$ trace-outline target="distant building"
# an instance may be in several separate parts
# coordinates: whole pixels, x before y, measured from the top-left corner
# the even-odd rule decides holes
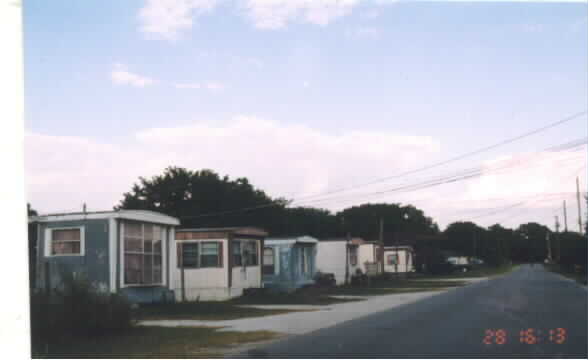
[[[262,288],[262,270],[263,262],[262,251],[267,233],[261,229],[250,227],[224,227],[217,228],[178,229],[176,233],[176,252],[171,261],[172,277],[171,286],[174,291],[176,300],[225,300],[243,295],[245,288]]]
[[[359,238],[353,238],[348,241],[346,238],[334,238],[330,239],[322,239],[318,242],[317,257],[317,272],[328,273],[334,274],[337,286],[351,280],[351,276],[355,274],[360,267],[359,262],[359,247],[364,241]]]
[[[384,273],[407,273],[415,271],[414,260],[414,250],[412,246],[385,246],[384,249]]]
[[[309,236],[296,236],[298,237],[268,238],[265,241],[263,256],[263,282],[264,288],[270,288],[288,291],[307,285],[314,284],[314,275],[316,271],[317,239]]]
[[[373,241],[367,242],[367,241],[359,245],[359,265],[361,270],[364,274],[368,274],[370,269],[368,268],[373,266],[376,270],[375,273],[379,274],[383,272],[383,253],[382,255],[383,248],[379,242]]]

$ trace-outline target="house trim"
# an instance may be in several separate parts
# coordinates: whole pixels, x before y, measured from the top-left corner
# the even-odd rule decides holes
[[[165,225],[179,225],[180,223],[178,219],[170,216],[146,210],[118,210],[120,211],[102,212],[76,213],[66,214],[53,214],[30,217],[29,222],[37,221],[40,222],[70,221],[96,219],[115,218]]]
[[[116,245],[117,221],[113,218],[109,218],[109,265],[110,271],[109,276],[110,282],[109,286],[111,294],[116,292],[116,266],[117,262]]]

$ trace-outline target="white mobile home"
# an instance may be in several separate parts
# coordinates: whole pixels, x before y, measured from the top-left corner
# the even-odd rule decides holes
[[[414,249],[410,246],[385,246],[384,249],[384,272],[389,273],[406,273],[415,271],[414,266]]]
[[[336,284],[340,285],[350,281],[352,275],[356,273],[357,269],[360,269],[359,262],[359,245],[363,240],[356,238],[348,240],[343,238],[319,240],[317,248],[316,267],[317,272],[327,273],[331,273],[335,275]]]
[[[171,265],[173,276],[171,282],[177,300],[225,300],[242,295],[246,288],[262,288],[262,274],[263,258],[261,254],[267,233],[260,229],[249,227],[230,227],[222,228],[179,229],[176,232],[176,256],[173,256]]]
[[[364,274],[368,274],[368,266],[371,264],[375,264],[377,269],[377,273],[379,274],[383,272],[382,251],[382,246],[378,243],[373,241],[371,242],[365,242],[359,245],[359,265],[361,270]]]

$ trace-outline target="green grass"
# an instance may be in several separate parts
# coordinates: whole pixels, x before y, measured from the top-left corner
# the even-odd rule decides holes
[[[582,284],[587,285],[588,283],[586,274],[578,273],[567,270],[565,268],[558,264],[548,264],[544,265],[546,269],[552,272],[565,276],[574,280]]]
[[[164,319],[169,320],[179,319],[192,320],[228,320],[275,315],[304,310],[279,309],[262,309],[241,307],[235,302],[205,302],[189,302],[181,303],[141,305],[136,313],[136,320],[160,320]]]
[[[279,333],[264,331],[238,332],[234,331],[217,331],[217,328],[197,327],[178,327],[170,328],[137,326],[121,334],[115,334],[89,337],[75,336],[65,336],[55,340],[47,346],[40,345],[33,348],[33,358],[201,358],[220,357],[227,347],[241,344],[268,340],[280,337]]]
[[[312,287],[306,287],[287,293],[280,292],[262,291],[258,293],[240,297],[231,301],[232,303],[242,305],[325,305],[353,301],[357,301],[357,299],[339,299],[328,296],[330,295],[330,288]]]
[[[378,279],[371,282],[370,286],[359,287],[347,286],[343,286],[329,290],[329,295],[349,295],[360,296],[381,295],[407,293],[430,291],[438,291],[467,284],[465,281],[431,281],[409,278],[407,279],[400,278],[396,279]]]

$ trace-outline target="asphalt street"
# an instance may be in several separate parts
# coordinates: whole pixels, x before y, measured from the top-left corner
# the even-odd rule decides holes
[[[296,358],[311,357],[347,358],[351,357],[386,358],[434,357],[439,358],[486,358],[509,357],[542,358],[546,357],[587,358],[587,323],[588,291],[576,283],[549,272],[540,265],[523,265],[507,275],[452,290],[429,298],[302,335],[289,337],[274,343],[248,351],[243,357],[292,357]]]

